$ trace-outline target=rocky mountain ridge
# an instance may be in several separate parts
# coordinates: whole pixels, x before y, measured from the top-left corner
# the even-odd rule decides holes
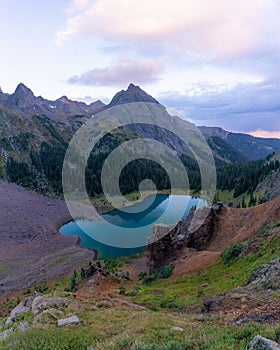
[[[0,89],[0,112],[7,114],[15,114],[20,118],[27,120],[31,120],[34,115],[48,117],[53,123],[59,123],[56,128],[63,128],[63,125],[69,127],[73,132],[78,128],[74,125],[79,117],[81,122],[100,112],[122,104],[140,102],[160,104],[158,101],[139,87],[131,83],[126,90],[122,90],[115,95],[109,104],[105,105],[102,101],[98,100],[90,104],[70,100],[67,96],[63,96],[54,101],[48,100],[40,96],[36,97],[30,88],[20,83],[12,94],[3,93]],[[265,139],[254,137],[250,135],[229,132],[217,127],[210,127],[200,126],[200,130],[208,141],[213,151],[215,156],[223,162],[233,163],[264,158],[269,154],[280,150],[280,139]],[[141,137],[152,132],[142,127],[142,130],[136,130]],[[183,151],[179,145],[179,152]],[[155,133],[159,134],[158,129]]]
[[[90,116],[96,113],[104,107],[104,103],[99,100],[88,105],[83,102],[73,101],[64,96],[61,97],[54,101],[48,100],[40,96],[36,97],[30,88],[29,88],[22,83],[20,83],[12,94],[8,94],[0,93],[0,109],[9,110],[20,115],[22,117],[27,118],[33,115],[43,115],[55,121],[65,121],[64,116],[72,116],[76,114]]]

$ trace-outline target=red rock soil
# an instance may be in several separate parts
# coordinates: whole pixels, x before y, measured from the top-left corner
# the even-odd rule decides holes
[[[207,251],[197,251],[194,249],[185,249],[182,253],[181,258],[176,263],[174,273],[170,279],[195,272],[200,269],[202,269],[219,258],[222,251],[231,244],[237,242],[245,240],[256,235],[260,229],[280,218],[280,197],[274,200],[255,207],[243,209],[223,208],[221,213],[218,218],[217,226]],[[220,305],[213,312],[225,316],[224,321],[229,322],[245,323],[253,321],[263,323],[272,323],[280,320],[279,309],[280,305],[280,301],[279,297],[271,298],[259,296],[247,294],[246,289],[244,293],[235,293],[224,298]],[[83,299],[94,298],[97,300],[105,300],[119,304],[125,297],[118,296],[119,285],[117,280],[113,282],[107,280],[100,284],[99,288],[95,288],[94,295],[87,294],[88,290],[84,288],[78,297]],[[132,282],[131,287],[133,286],[133,282],[138,281],[138,273],[146,269],[146,256],[132,260],[131,264],[122,267],[123,270],[129,271]],[[280,229],[275,229],[272,234],[280,234]],[[130,284],[125,285],[130,290]],[[259,239],[266,239],[264,237]]]
[[[190,249],[186,249],[182,255],[180,263],[176,265],[173,276],[175,277],[198,270],[208,265],[218,259],[223,250],[233,243],[239,242],[247,239],[257,234],[260,230],[268,224],[277,220],[280,219],[280,197],[255,207],[242,209],[232,208],[223,208],[219,216],[215,231],[209,246],[206,251],[198,251]]]

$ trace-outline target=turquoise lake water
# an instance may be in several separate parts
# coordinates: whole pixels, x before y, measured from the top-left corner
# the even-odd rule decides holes
[[[93,221],[80,220],[72,221],[64,225],[60,230],[61,233],[68,236],[76,235],[80,237],[79,246],[96,250],[98,253],[98,258],[108,258],[133,254],[145,249],[146,238],[151,235],[151,229],[153,225],[157,223],[170,224],[175,224],[182,218],[188,215],[190,209],[194,206],[198,207],[207,206],[207,202],[199,198],[183,195],[179,195],[157,194],[151,202],[151,196],[147,196],[144,200],[129,207],[124,211],[116,209],[103,215],[101,220]]]

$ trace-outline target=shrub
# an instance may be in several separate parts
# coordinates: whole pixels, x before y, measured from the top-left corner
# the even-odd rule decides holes
[[[165,279],[170,277],[173,274],[174,266],[166,266],[164,267],[159,269],[154,272],[153,274],[146,276],[142,279],[142,283],[145,284],[149,284],[156,280],[156,279],[161,278]]]
[[[275,329],[275,339],[279,344],[280,342],[280,327],[279,327]]]
[[[143,280],[147,275],[147,271],[145,270],[146,271],[141,271],[138,275],[139,281]]]
[[[160,272],[160,277],[165,279],[170,277],[173,274],[174,266],[165,266],[167,267],[163,267]]]
[[[221,258],[224,264],[229,264],[235,260],[241,253],[243,249],[243,245],[240,243],[236,243],[234,244],[233,244],[228,248],[223,251],[221,255]]]
[[[125,295],[126,293],[126,288],[122,286],[119,288],[119,294],[121,295]]]

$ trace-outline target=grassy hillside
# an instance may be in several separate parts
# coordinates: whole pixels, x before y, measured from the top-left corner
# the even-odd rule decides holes
[[[62,292],[72,279],[67,279],[41,290],[47,297],[58,298],[68,298],[68,307],[57,307],[50,313],[56,313],[60,318],[76,314],[82,322],[78,325],[56,328],[57,320],[45,312],[34,317],[29,311],[18,318],[15,328],[21,321],[34,322],[30,330],[14,333],[0,343],[0,349],[15,350],[24,349],[33,350],[48,349],[65,350],[96,349],[173,350],[199,349],[208,350],[246,350],[250,341],[255,335],[260,334],[271,339],[279,340],[280,329],[277,323],[247,321],[237,326],[236,318],[241,319],[260,308],[268,313],[274,308],[277,315],[277,302],[279,298],[279,289],[271,284],[265,288],[260,284],[257,288],[251,289],[247,282],[249,276],[256,268],[280,256],[280,221],[265,227],[254,237],[242,243],[237,250],[232,246],[225,250],[219,260],[189,274],[176,275],[176,267],[173,275],[167,278],[157,278],[153,281],[145,282],[143,272],[140,280],[129,281],[95,276],[88,280],[80,280],[77,293]],[[103,263],[112,271],[127,268],[138,264],[140,257],[136,259],[120,258]],[[219,300],[217,311],[207,312],[204,306],[210,300]],[[10,310],[18,301],[9,300],[2,304],[2,311],[10,305]],[[139,304],[147,308],[138,309]],[[3,328],[6,317],[2,321]]]

